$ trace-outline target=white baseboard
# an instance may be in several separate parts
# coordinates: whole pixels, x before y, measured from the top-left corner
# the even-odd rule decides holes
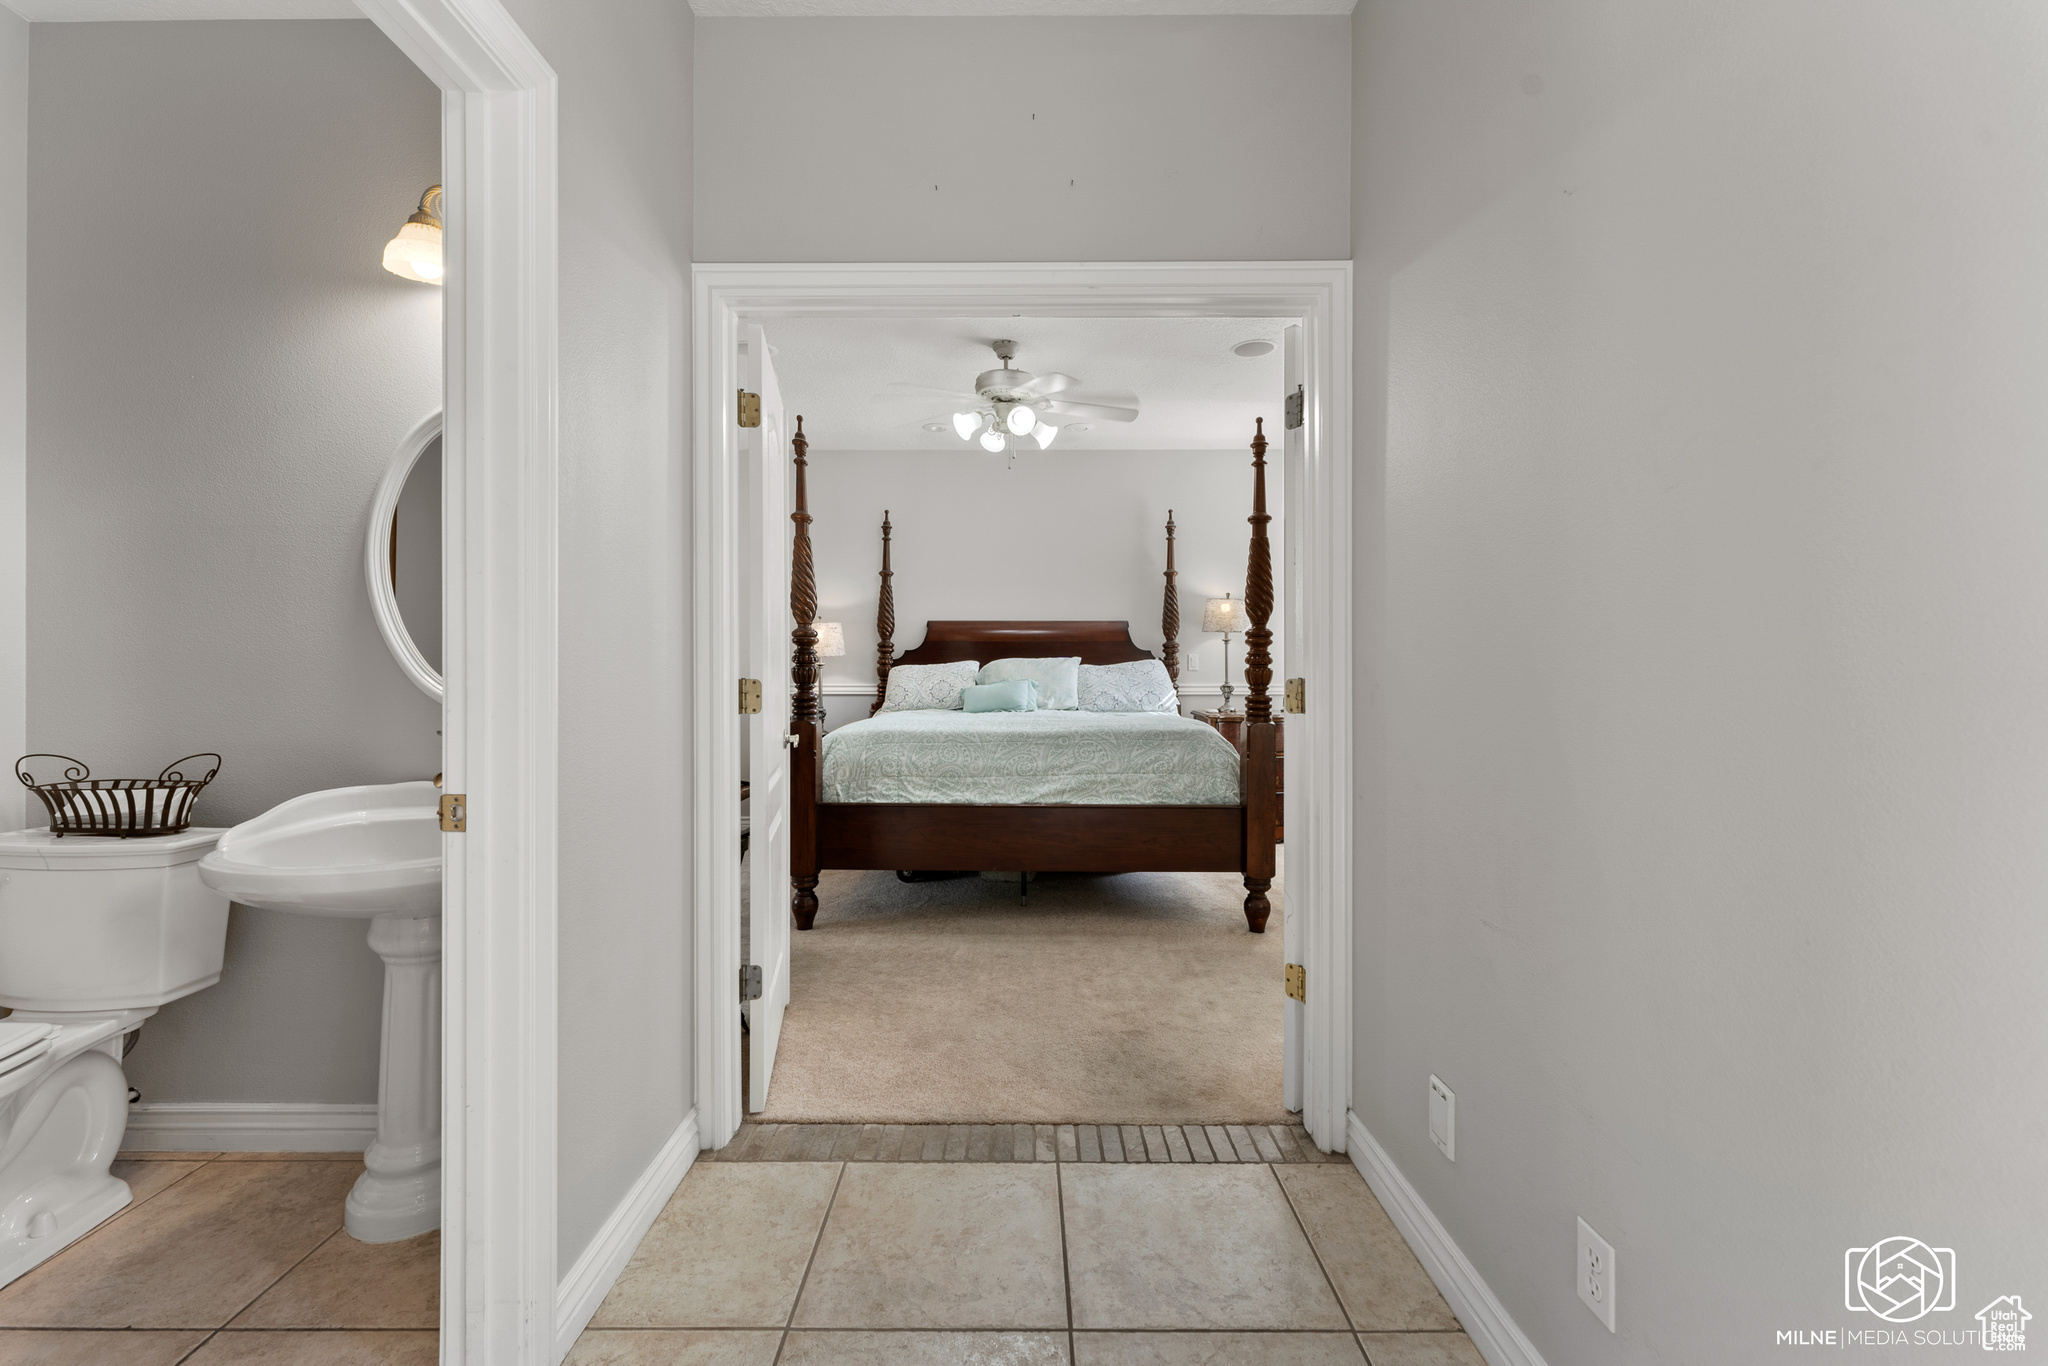
[[[558,1285],[553,1359],[558,1364],[565,1358],[701,1150],[697,1111],[693,1109],[676,1129]]]
[[[377,1107],[373,1104],[262,1103],[242,1102],[142,1102],[128,1106],[128,1123],[121,1147],[134,1151],[250,1151],[363,1152],[376,1133]]]
[[[1547,1366],[1543,1358],[1421,1197],[1365,1127],[1354,1110],[1347,1113],[1348,1154],[1490,1366]]]

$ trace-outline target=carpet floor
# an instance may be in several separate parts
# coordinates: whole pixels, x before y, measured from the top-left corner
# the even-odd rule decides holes
[[[758,1120],[787,1123],[1282,1123],[1283,879],[1275,878],[1268,933],[1252,936],[1243,925],[1241,879],[1228,873],[1044,874],[1032,883],[1029,907],[1018,907],[1016,884],[974,878],[904,885],[890,872],[827,872],[819,888],[821,910],[812,931],[793,935],[792,989],[766,1109]]]

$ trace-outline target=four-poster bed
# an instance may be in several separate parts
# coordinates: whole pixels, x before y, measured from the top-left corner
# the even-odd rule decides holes
[[[1244,910],[1249,930],[1262,934],[1271,909],[1267,896],[1276,867],[1278,749],[1270,695],[1273,590],[1266,496],[1266,441],[1261,418],[1251,443],[1253,490],[1245,597],[1250,623],[1244,669],[1247,698],[1234,805],[1196,795],[1174,804],[1150,800],[1028,803],[828,800],[815,621],[817,602],[806,488],[807,442],[800,425],[792,443],[796,476],[791,591],[793,645],[791,869],[795,928],[809,930],[819,907],[816,890],[823,869],[959,869],[1045,871],[1215,871],[1240,873],[1246,890]],[[1127,621],[930,621],[922,644],[895,656],[890,522],[885,512],[878,630],[876,714],[885,706],[891,670],[897,667],[1006,659],[1079,659],[1083,665],[1114,665],[1156,658],[1132,642]],[[1162,627],[1164,669],[1177,682],[1179,616],[1173,560],[1174,523],[1169,513]],[[1157,732],[1159,744],[1187,748],[1190,738],[1156,715],[1128,718],[1113,730]],[[850,731],[880,724],[866,721],[834,733],[835,744]]]

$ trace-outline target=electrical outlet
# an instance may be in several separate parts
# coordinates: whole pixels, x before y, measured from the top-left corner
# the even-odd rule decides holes
[[[1598,1317],[1611,1333],[1615,1331],[1615,1255],[1613,1247],[1582,1219],[1577,1220],[1578,1242],[1576,1280],[1578,1297]]]
[[[1429,1082],[1428,1121],[1430,1138],[1448,1160],[1455,1161],[1455,1095],[1436,1075],[1430,1075]]]

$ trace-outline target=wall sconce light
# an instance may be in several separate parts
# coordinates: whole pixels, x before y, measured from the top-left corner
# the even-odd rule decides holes
[[[422,196],[418,208],[384,249],[382,264],[386,270],[405,279],[437,285],[442,285],[445,271],[442,248],[443,232],[441,213],[443,202],[443,186],[436,184],[429,187]]]

